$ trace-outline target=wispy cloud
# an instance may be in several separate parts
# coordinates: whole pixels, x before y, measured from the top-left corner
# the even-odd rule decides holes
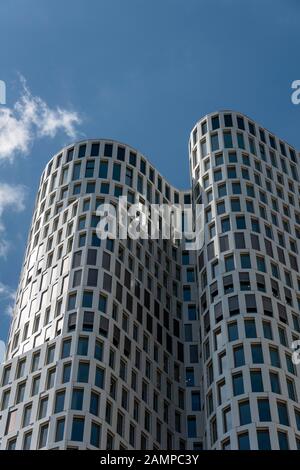
[[[12,316],[15,300],[16,295],[16,291],[7,285],[0,282],[0,302],[5,306],[2,312],[11,317]]]
[[[20,185],[12,185],[5,183],[0,183],[0,257],[5,257],[10,247],[9,237],[6,234],[5,227],[3,221],[3,215],[6,210],[9,210],[17,213],[22,211],[26,208],[24,202],[26,194],[26,188]],[[1,293],[1,283],[0,285],[0,295]]]
[[[50,108],[46,102],[41,98],[37,96],[33,96],[26,83],[25,79],[21,77],[22,92],[20,97],[12,108],[4,107],[0,107],[0,161],[7,161],[12,162],[18,154],[28,154],[35,140],[45,137],[55,137],[59,131],[66,133],[68,137],[75,138],[77,133],[76,126],[82,121],[78,113],[58,107],[54,109]]]

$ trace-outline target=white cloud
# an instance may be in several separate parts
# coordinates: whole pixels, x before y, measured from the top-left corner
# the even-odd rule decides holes
[[[81,120],[77,112],[68,110],[58,107],[51,109],[46,102],[39,97],[32,95],[26,84],[25,78],[21,77],[22,93],[19,99],[12,108],[4,107],[0,107],[0,161],[7,161],[12,162],[15,158],[17,154],[27,154],[30,150],[35,140],[44,137],[55,137],[58,131],[63,131],[73,140],[76,136],[76,125],[80,124]]]
[[[4,341],[0,340],[0,364],[4,361],[5,355],[5,345]]]
[[[3,306],[2,312],[12,318],[16,295],[16,291],[7,285],[3,284],[0,280],[0,302],[1,306]]]
[[[12,316],[12,312],[14,305],[16,295],[16,291],[14,290],[10,287],[0,282],[0,301],[7,304],[4,313],[9,314],[7,315]]]
[[[0,257],[5,257],[10,247],[10,243],[8,240],[2,218],[5,211],[9,210],[17,213],[22,211],[26,208],[24,202],[26,194],[26,188],[20,185],[12,185],[0,182]],[[1,293],[1,283],[0,285],[0,295]]]

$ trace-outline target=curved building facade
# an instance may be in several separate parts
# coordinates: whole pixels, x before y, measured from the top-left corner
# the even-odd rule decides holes
[[[299,322],[300,292],[299,261],[300,213],[299,156],[293,148],[243,115],[231,112],[210,114],[197,123],[190,136],[190,165],[192,169],[194,202],[202,198],[205,206],[205,245],[198,255],[198,296],[202,336],[201,341],[203,368],[206,447],[216,449],[295,449],[300,447],[300,416],[299,412],[300,384],[297,368],[292,359],[292,342],[299,339]]]
[[[297,368],[292,359],[292,342],[300,338],[300,277],[298,273],[300,228],[299,154],[290,146],[240,113],[224,111],[208,115],[199,121],[191,132],[189,147],[192,191],[179,191],[167,182],[144,156],[131,147],[111,140],[88,140],[66,147],[50,160],[41,178],[18,290],[5,361],[0,367],[0,449],[266,449],[300,449],[300,385]],[[117,206],[120,196],[127,196],[127,204],[175,204],[182,207],[203,204],[205,215],[205,243],[199,250],[189,251],[183,242],[169,239],[99,239],[95,230],[100,219],[96,209],[105,202]]]

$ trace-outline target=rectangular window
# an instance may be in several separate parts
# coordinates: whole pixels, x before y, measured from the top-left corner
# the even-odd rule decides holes
[[[63,440],[64,436],[65,420],[65,418],[61,418],[63,419],[58,419],[56,423],[55,440],[55,442],[59,442],[59,441]]]
[[[100,437],[101,429],[100,425],[93,422],[92,421],[91,427],[90,444],[99,449],[100,447]]]
[[[38,444],[38,448],[40,449],[46,446],[47,442],[48,432],[48,427],[49,427],[48,423],[44,424],[40,427],[39,439]]]
[[[239,410],[240,424],[241,426],[244,425],[251,423],[251,414],[249,400],[247,400],[239,403]]]
[[[71,440],[74,441],[82,442],[83,441],[84,427],[84,418],[74,417],[73,419],[71,436]]]
[[[80,382],[84,383],[88,383],[89,373],[89,363],[81,362],[79,362],[78,371],[77,381]]]

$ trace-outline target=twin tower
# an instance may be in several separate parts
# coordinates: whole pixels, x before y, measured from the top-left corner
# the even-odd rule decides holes
[[[41,178],[24,260],[8,342],[5,362],[0,367],[0,449],[300,449],[300,370],[294,362],[292,343],[300,338],[300,200],[299,155],[291,146],[240,113],[223,111],[205,116],[192,129],[189,144],[189,158],[192,186],[188,191],[177,191],[135,148],[110,140],[86,140],[64,148],[49,161]],[[127,203],[197,205],[204,205],[204,243],[195,250],[187,250],[184,242],[168,239],[99,239],[96,229],[99,219],[97,208],[104,203],[118,204],[119,196],[127,196]]]

